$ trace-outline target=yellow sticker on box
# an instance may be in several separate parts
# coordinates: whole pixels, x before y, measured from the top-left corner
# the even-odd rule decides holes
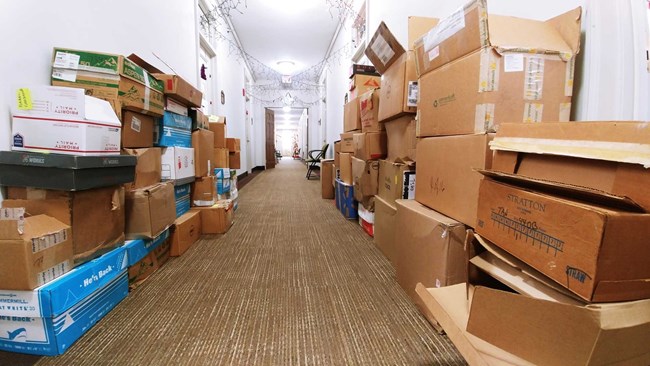
[[[31,94],[31,90],[28,88],[21,88],[17,90],[17,101],[18,109],[21,110],[29,110],[33,109],[33,104]]]

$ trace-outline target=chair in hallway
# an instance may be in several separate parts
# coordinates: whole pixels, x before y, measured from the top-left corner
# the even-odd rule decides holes
[[[330,144],[325,143],[321,150],[313,150],[308,152],[308,159],[305,161],[308,165],[308,170],[306,176],[307,179],[310,179],[313,171],[320,168],[319,164],[324,157]]]

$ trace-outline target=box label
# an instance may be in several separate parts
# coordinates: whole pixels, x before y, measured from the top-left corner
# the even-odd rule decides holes
[[[77,79],[77,70],[63,69],[53,69],[52,76],[53,79],[63,80],[66,81],[75,83]]]
[[[31,94],[31,92],[29,88],[19,88],[16,93],[17,93],[17,105],[19,110],[29,110],[33,109],[33,104]]]
[[[439,46],[437,46],[432,49],[432,50],[428,52],[428,55],[429,61],[432,61],[438,57],[439,57],[440,53]]]
[[[67,230],[64,229],[54,233],[50,233],[36,238],[32,238],[31,242],[32,246],[32,252],[37,253],[61,243],[69,239]]]
[[[76,70],[78,69],[80,60],[80,55],[65,52],[61,51],[57,51],[55,54],[55,58],[54,60],[53,67],[58,68],[64,68]]]
[[[504,72],[520,72],[524,71],[524,59],[523,54],[517,53],[513,54],[506,54],[504,57]]]
[[[465,27],[465,16],[463,7],[460,8],[448,17],[440,21],[437,26],[432,29],[424,38],[424,46],[426,51],[432,50],[435,47],[461,30]]]
[[[60,263],[44,271],[37,274],[37,282],[39,287],[57,278],[70,271],[72,267],[70,259]]]
[[[405,171],[403,178],[403,186],[402,199],[414,200],[415,198],[416,173],[412,171]]]
[[[141,132],[141,120],[135,116],[132,116],[131,123],[131,129],[139,133]]]
[[[0,220],[5,220],[16,221],[17,229],[21,236],[24,232],[25,212],[25,208],[0,208]]]
[[[534,57],[530,56],[526,58],[526,69],[524,79],[524,100],[541,100],[542,98],[544,75],[544,59],[540,57]]]
[[[408,107],[417,107],[418,98],[419,94],[419,86],[417,81],[409,81],[408,85],[407,104]]]
[[[394,57],[395,53],[385,39],[381,34],[377,34],[377,37],[373,43],[372,42],[371,48],[375,55],[379,58],[383,65],[385,65]]]

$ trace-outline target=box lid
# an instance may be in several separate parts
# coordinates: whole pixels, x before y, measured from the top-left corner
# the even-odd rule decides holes
[[[120,247],[100,257],[75,268],[69,272],[47,284],[32,291],[16,291],[0,290],[0,316],[35,317],[54,317],[62,313],[113,280],[127,268],[128,262],[127,253],[124,247]]]
[[[384,73],[402,54],[406,52],[402,45],[397,40],[393,34],[389,30],[385,23],[382,21],[365,50],[365,54],[380,74]]]
[[[31,166],[47,168],[78,169],[105,168],[110,168],[131,166],[135,166],[137,162],[137,156],[124,155],[105,157],[64,155],[56,154],[45,154],[30,152],[4,151],[0,151],[0,165],[8,165]]]

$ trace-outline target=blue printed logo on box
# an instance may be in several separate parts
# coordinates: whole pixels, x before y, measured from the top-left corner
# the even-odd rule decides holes
[[[15,134],[13,137],[13,146],[18,147],[24,147],[24,137],[20,134]]]

